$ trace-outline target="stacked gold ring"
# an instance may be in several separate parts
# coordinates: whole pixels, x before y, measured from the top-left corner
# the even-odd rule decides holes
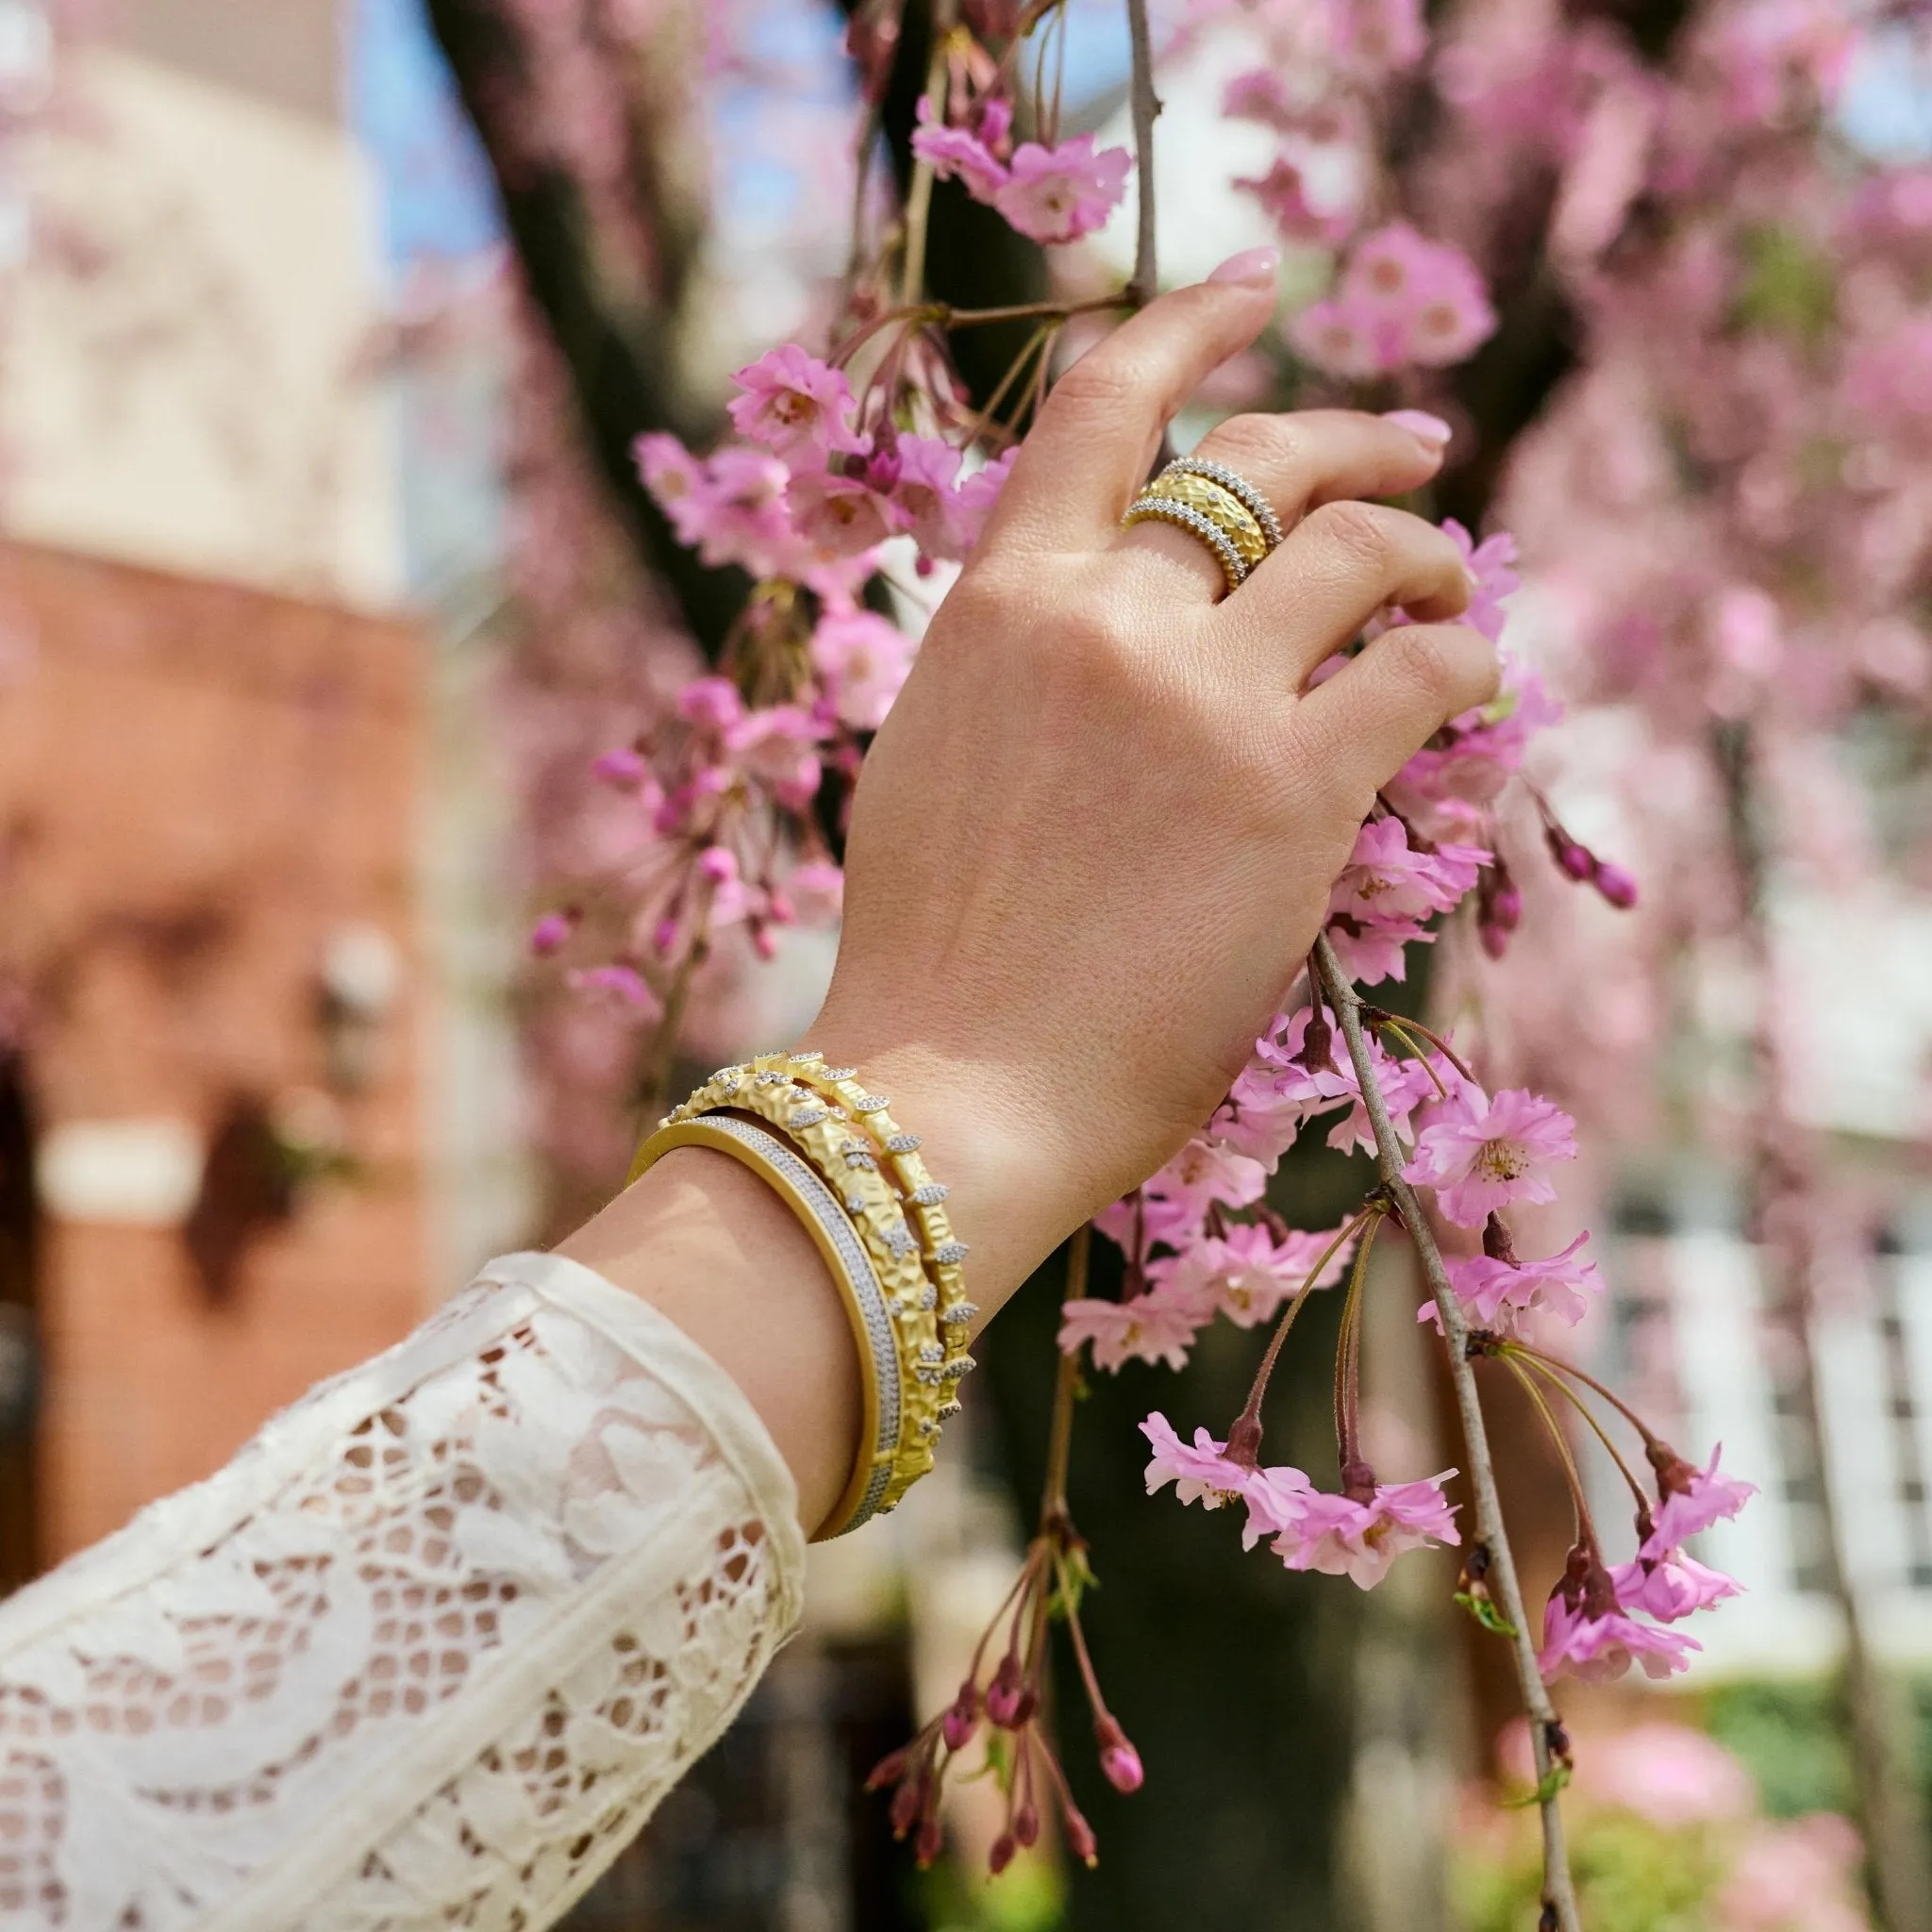
[[[1123,518],[1124,529],[1147,521],[1163,521],[1194,536],[1216,558],[1231,592],[1281,542],[1283,534],[1277,516],[1261,492],[1238,473],[1206,458],[1176,458],[1144,486]]]

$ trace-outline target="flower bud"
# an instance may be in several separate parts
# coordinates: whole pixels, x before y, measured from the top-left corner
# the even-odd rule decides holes
[[[979,1716],[979,1696],[976,1684],[969,1677],[961,1686],[952,1705],[948,1707],[941,1720],[941,1734],[948,1748],[956,1752],[963,1749],[977,1730]]]
[[[1012,1817],[1011,1829],[1013,1837],[1019,1845],[1031,1848],[1038,1840],[1040,1830],[1040,1820],[1038,1810],[1030,1798],[1016,1807]]]
[[[738,878],[740,869],[736,855],[727,847],[714,844],[706,848],[697,860],[697,869],[702,875],[714,884],[723,885]]]
[[[1065,1828],[1068,1846],[1072,1854],[1091,1868],[1097,1865],[1097,1840],[1088,1821],[1072,1803],[1068,1802],[1065,1807]]]
[[[942,1845],[942,1833],[938,1818],[928,1816],[921,1823],[914,1840],[915,1861],[921,1870],[927,1868],[937,1859]]]
[[[535,924],[528,937],[529,950],[538,958],[547,958],[558,952],[567,941],[575,928],[579,916],[573,908],[548,912]]]
[[[1561,827],[1552,824],[1545,829],[1546,843],[1558,868],[1574,881],[1589,882],[1596,873],[1597,861],[1589,849],[1572,839]]]
[[[1023,1683],[1019,1657],[1010,1650],[1003,1659],[986,1693],[986,1710],[992,1723],[1004,1728],[1016,1730],[1022,1727],[1031,1716],[1037,1701],[1031,1688]]]
[[[869,1791],[877,1791],[891,1785],[896,1785],[903,1779],[910,1761],[911,1750],[910,1745],[898,1748],[877,1762],[866,1777],[864,1789]]]
[[[1635,877],[1623,868],[1600,859],[1596,865],[1593,879],[1594,888],[1607,903],[1620,909],[1630,909],[1638,903],[1639,890]]]
[[[644,777],[646,767],[643,758],[633,746],[622,746],[603,753],[592,763],[591,772],[597,778],[616,788],[626,789],[639,783]]]
[[[928,1782],[928,1776],[923,1770],[920,1774],[902,1783],[894,1793],[890,1809],[890,1821],[895,1838],[903,1839],[920,1818],[924,1810]]]
[[[660,957],[668,957],[675,948],[679,932],[679,924],[675,916],[668,916],[658,924],[653,936],[654,948]]]
[[[1009,1833],[1002,1833],[993,1842],[989,1852],[988,1862],[991,1874],[995,1876],[1003,1873],[1015,1856],[1017,1848],[1013,1836]]]
[[[1122,1793],[1130,1793],[1140,1789],[1144,1779],[1144,1770],[1138,1753],[1111,1714],[1105,1714],[1096,1720],[1095,1729],[1102,1769],[1109,1783]]]

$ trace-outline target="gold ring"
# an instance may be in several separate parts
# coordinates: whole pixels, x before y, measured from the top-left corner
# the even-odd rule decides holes
[[[1207,547],[1221,565],[1230,592],[1283,541],[1279,522],[1265,497],[1240,474],[1205,458],[1179,458],[1170,463],[1141,490],[1123,519],[1123,528],[1146,521],[1161,521],[1187,531]]]

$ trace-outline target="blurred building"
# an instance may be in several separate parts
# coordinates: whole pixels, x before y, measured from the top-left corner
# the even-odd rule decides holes
[[[440,1021],[422,919],[434,868],[421,805],[432,727],[432,654],[397,611],[404,572],[397,470],[376,353],[382,311],[372,180],[343,120],[341,22],[332,0],[123,0],[89,43],[53,53],[25,0],[5,0],[0,42],[50,59],[38,129],[25,147],[0,353],[0,836],[6,1052],[0,1103],[0,1584],[113,1528],[142,1502],[218,1467],[276,1405],[405,1333],[449,1277],[441,1240]]]

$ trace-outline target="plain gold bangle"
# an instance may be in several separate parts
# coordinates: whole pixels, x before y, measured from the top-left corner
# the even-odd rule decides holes
[[[630,1174],[633,1180],[673,1149],[695,1145],[727,1155],[757,1174],[788,1206],[814,1243],[843,1301],[861,1367],[862,1417],[857,1456],[845,1489],[812,1541],[823,1541],[855,1527],[875,1511],[891,1476],[900,1435],[900,1372],[892,1323],[876,1274],[844,1209],[816,1171],[775,1132],[733,1115],[710,1114],[661,1125],[640,1147]]]

